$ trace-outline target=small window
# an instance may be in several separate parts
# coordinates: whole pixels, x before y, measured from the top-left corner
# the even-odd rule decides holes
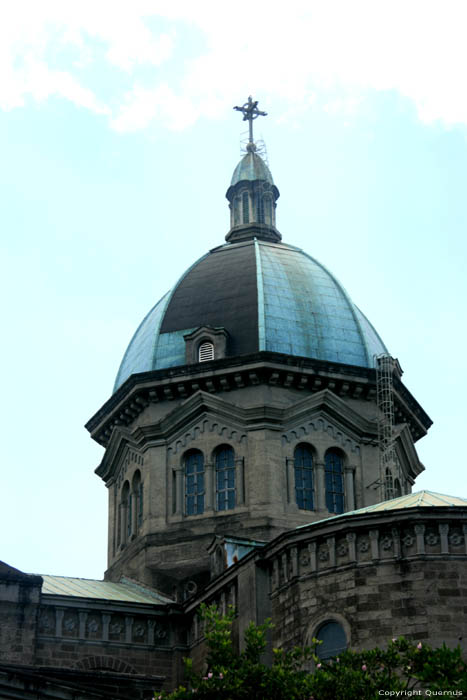
[[[215,461],[216,475],[216,488],[217,510],[221,511],[235,508],[235,468],[234,451],[229,445],[218,449],[216,453]]]
[[[259,192],[257,198],[257,205],[258,213],[257,211],[258,221],[260,223],[264,223],[264,203],[263,196],[261,192]]]
[[[322,642],[317,648],[317,654],[320,659],[325,660],[336,656],[347,648],[347,641],[345,632],[342,626],[338,623],[334,621],[328,621],[320,626],[316,634],[316,638]]]
[[[296,502],[299,508],[305,510],[314,510],[313,499],[313,455],[310,447],[306,445],[300,445],[295,448],[294,457],[295,489],[296,495]]]
[[[214,358],[214,345],[210,342],[203,342],[199,347],[199,352],[198,354],[199,358],[199,362],[203,362],[215,359]]]
[[[339,514],[344,512],[343,466],[341,457],[335,450],[329,450],[325,456],[325,479],[326,505],[329,512]]]

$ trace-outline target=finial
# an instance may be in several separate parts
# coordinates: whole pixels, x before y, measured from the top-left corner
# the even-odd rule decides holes
[[[267,113],[257,109],[258,101],[254,101],[250,95],[247,102],[242,106],[235,106],[233,110],[239,111],[243,113],[243,120],[249,122],[249,142],[247,146],[247,151],[250,152],[257,150],[253,140],[253,120],[260,116],[267,116]]]

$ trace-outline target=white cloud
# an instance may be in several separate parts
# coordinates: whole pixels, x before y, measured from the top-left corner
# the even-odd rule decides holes
[[[373,91],[394,90],[414,103],[421,120],[428,123],[439,120],[447,125],[467,123],[467,92],[464,87],[467,46],[464,35],[467,18],[467,4],[462,0],[394,0],[380,3],[373,0],[289,0],[287,7],[274,2],[238,0],[234,7],[214,0],[134,0],[131,4],[122,0],[82,0],[79,4],[62,0],[43,0],[39,3],[18,0],[0,15],[0,106],[5,109],[21,106],[27,93],[37,100],[55,93],[97,113],[106,113],[102,95],[113,105],[110,124],[119,131],[143,129],[153,121],[167,128],[182,129],[201,116],[215,118],[251,92],[284,100],[287,111],[304,112],[313,93],[324,97],[318,103],[347,114],[357,109],[360,98]],[[111,90],[107,85],[93,90],[85,83],[83,67],[114,70]],[[74,60],[62,65],[51,65],[49,55],[52,47],[57,61],[64,46],[74,50]]]

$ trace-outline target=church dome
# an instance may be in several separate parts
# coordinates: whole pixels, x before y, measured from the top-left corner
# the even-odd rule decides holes
[[[270,170],[262,158],[258,154],[251,150],[249,150],[240,161],[234,171],[231,182],[231,187],[243,181],[249,181],[260,180],[268,183],[274,186],[274,182]]]
[[[212,250],[192,265],[169,292],[154,306],[139,326],[126,351],[116,379],[115,391],[131,374],[177,366],[186,364],[186,336],[200,328],[224,329],[227,336],[226,357],[269,351],[368,368],[374,366],[374,355],[388,352],[374,328],[358,308],[354,305],[342,286],[326,268],[299,248],[279,242],[254,238],[226,244]]]

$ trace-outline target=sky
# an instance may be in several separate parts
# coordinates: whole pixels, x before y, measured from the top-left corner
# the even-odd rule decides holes
[[[119,364],[133,332],[146,313],[196,259],[223,241],[230,224],[225,193],[240,155],[246,125],[232,108],[253,96],[268,116],[255,121],[255,135],[265,141],[268,163],[280,192],[276,218],[284,241],[302,248],[329,268],[373,324],[404,371],[403,381],[435,423],[416,448],[426,469],[414,487],[467,497],[467,482],[460,447],[464,433],[466,376],[461,363],[466,342],[467,92],[465,86],[467,5],[463,2],[290,0],[287,4],[276,2],[153,0],[114,1],[18,0],[0,7],[0,182],[2,337],[1,341],[3,457],[0,559],[26,572],[101,578],[106,567],[107,490],[94,473],[104,450],[92,441],[83,425],[110,396]]]

